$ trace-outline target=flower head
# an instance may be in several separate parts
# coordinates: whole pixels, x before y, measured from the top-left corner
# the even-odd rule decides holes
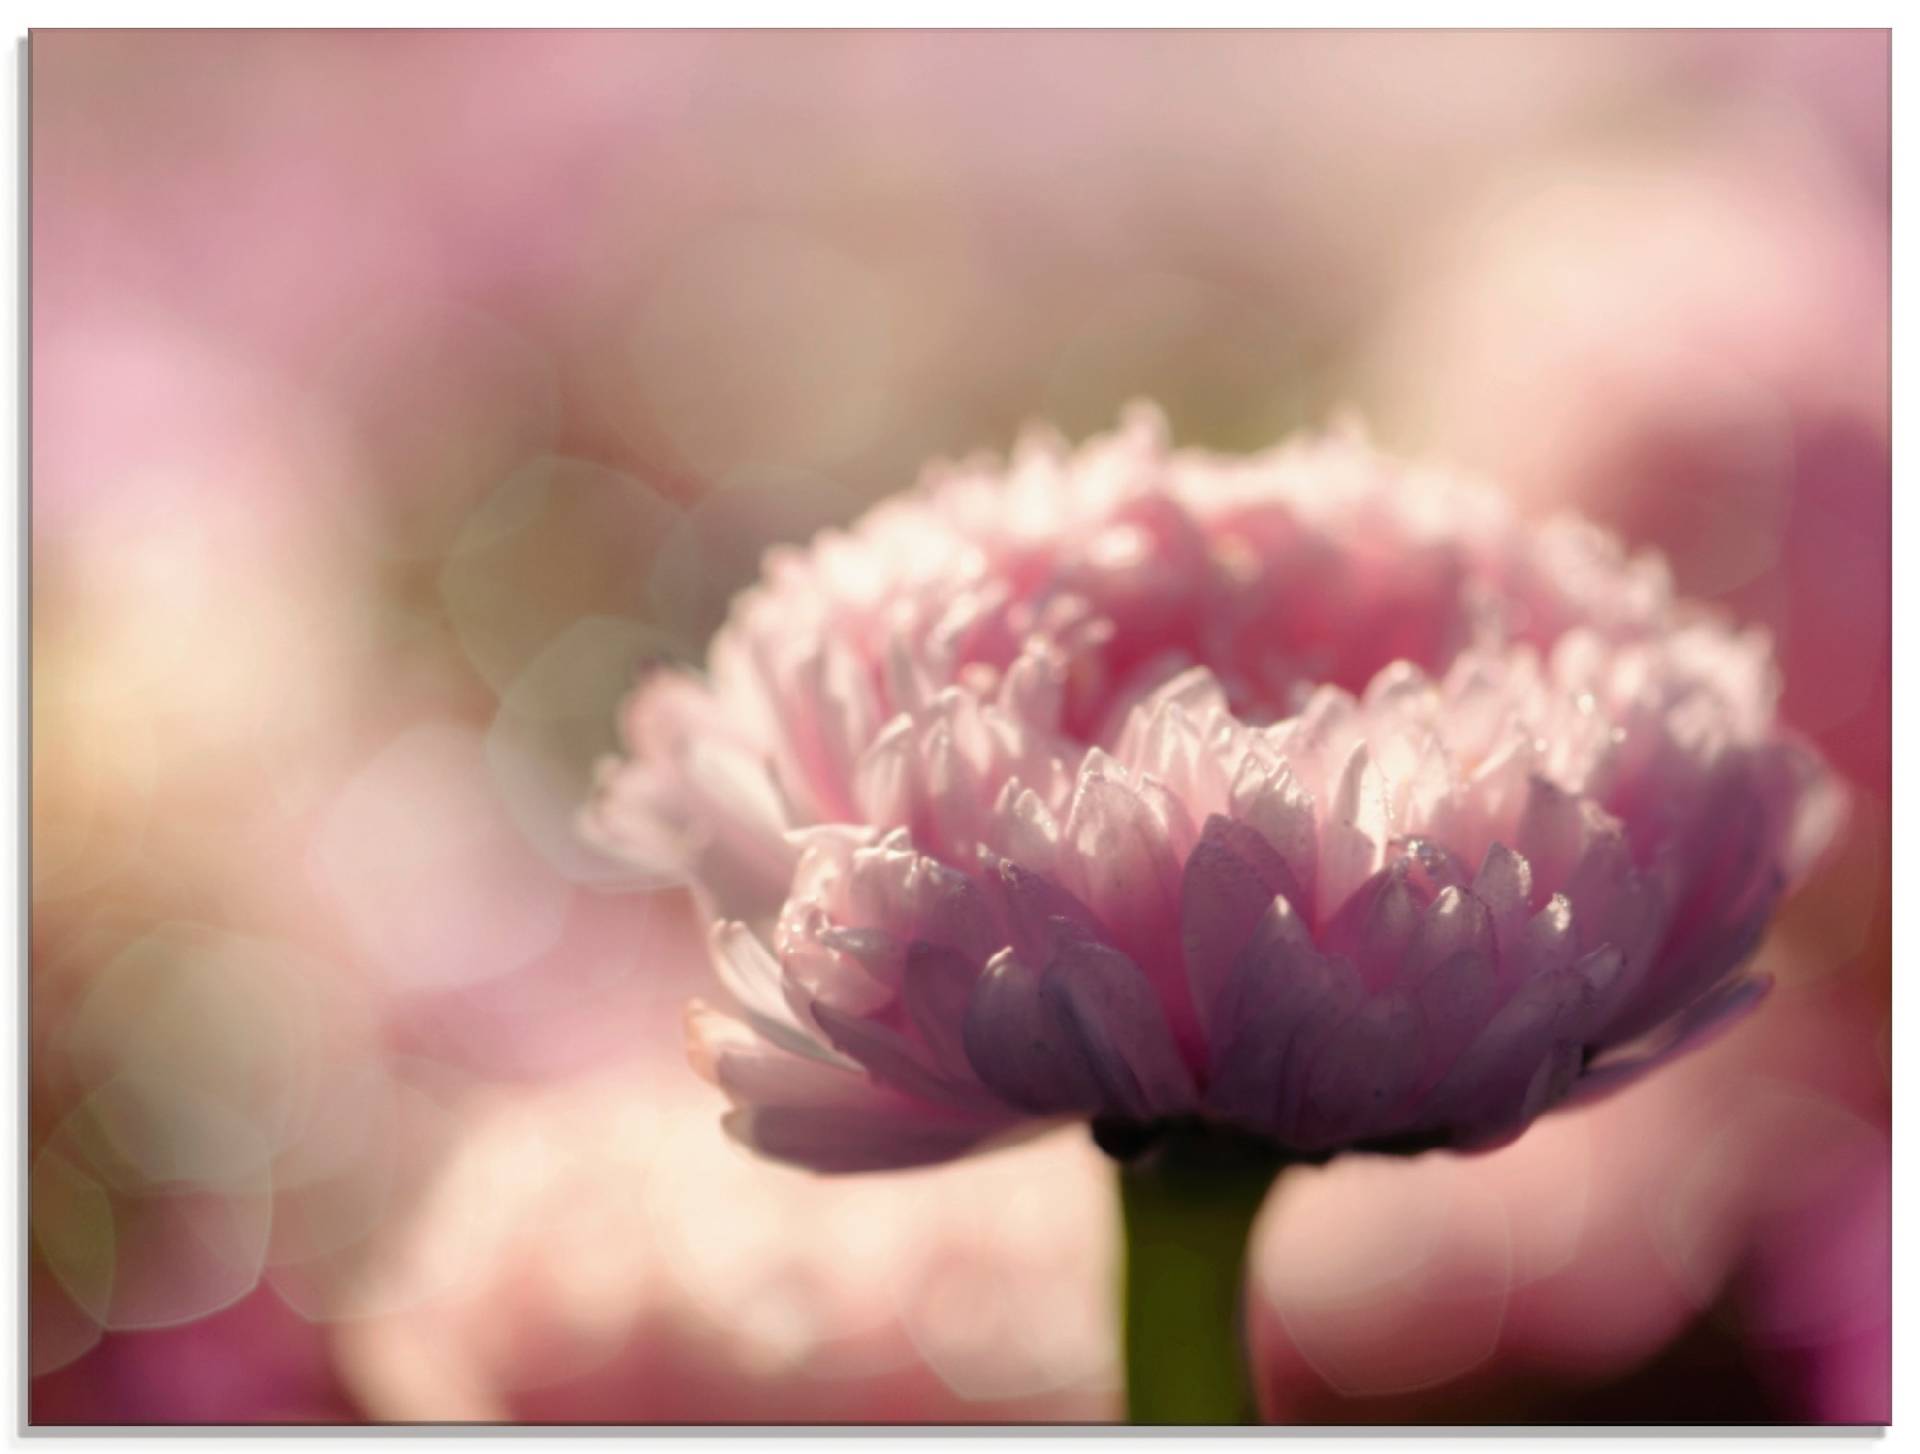
[[[1769,645],[1673,601],[1664,567],[1574,519],[1532,524],[1480,487],[1390,461],[1345,432],[1239,460],[1167,449],[1157,417],[1137,412],[1122,432],[1074,451],[1031,437],[1004,471],[982,462],[944,471],[803,550],[776,550],[712,646],[707,675],[661,673],[641,685],[626,717],[631,759],[608,768],[590,831],[637,863],[691,877],[716,920],[713,957],[738,1014],[693,1009],[694,1058],[734,1100],[730,1129],[766,1154],[831,1171],[936,1161],[1063,1117],[1130,1129],[1188,1120],[1226,1124],[1307,1157],[1370,1144],[1498,1144],[1551,1105],[1616,1086],[1754,1002],[1764,985],[1739,975],[1777,899],[1832,835],[1840,799],[1817,761],[1775,729]]]

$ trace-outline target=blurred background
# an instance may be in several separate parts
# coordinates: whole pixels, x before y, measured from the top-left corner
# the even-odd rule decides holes
[[[1033,417],[1084,436],[1140,395],[1163,403],[1178,442],[1248,449],[1351,406],[1385,446],[1489,470],[1539,512],[1572,505],[1669,554],[1682,588],[1772,628],[1786,671],[1785,713],[1852,782],[1849,836],[1763,950],[1778,989],[1737,1035],[1596,1111],[1551,1119],[1491,1158],[1346,1161],[1290,1177],[1257,1228],[1251,1321],[1265,1411],[1288,1422],[1884,1422],[1889,1416],[1889,47],[1885,33],[172,33],[38,31],[30,41],[32,236],[31,1416],[36,1422],[458,1420],[1087,1421],[1117,1417],[1113,1203],[1103,1160],[1077,1132],[937,1171],[829,1181],[752,1161],[718,1132],[718,1096],[684,1068],[679,1009],[709,973],[682,896],[614,892],[568,822],[640,663],[695,655],[765,546],[847,518],[938,455],[1002,448]]]

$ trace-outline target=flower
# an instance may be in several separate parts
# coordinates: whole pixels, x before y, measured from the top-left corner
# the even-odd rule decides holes
[[[996,1158],[959,1186],[931,1171],[876,1178],[794,1178],[786,1168],[744,1156],[714,1133],[707,1089],[670,1061],[645,1059],[564,1082],[502,1088],[461,1108],[451,1147],[418,1195],[383,1225],[371,1256],[362,1259],[330,1338],[341,1380],[370,1417],[386,1421],[695,1422],[724,1414],[739,1422],[1084,1421],[1113,1417],[1118,1393],[1111,1266],[1120,1227],[1100,1155],[1080,1138],[1045,1138]]]
[[[1769,644],[1673,600],[1664,567],[1574,519],[1531,524],[1482,487],[1385,459],[1349,429],[1240,460],[1169,449],[1156,415],[1075,451],[1034,434],[1002,472],[986,461],[938,471],[846,530],[774,553],[711,647],[707,676],[664,671],[643,682],[625,717],[630,760],[607,765],[588,830],[638,864],[690,876],[714,918],[714,963],[738,1013],[691,1008],[693,1059],[733,1100],[728,1129],[767,1155],[830,1172],[936,1162],[1067,1117],[1118,1132],[1190,1121],[1227,1125],[1313,1159],[1353,1146],[1500,1144],[1546,1108],[1615,1088],[1754,1004],[1765,984],[1739,974],[1782,891],[1808,869],[1836,826],[1840,795],[1812,754],[1775,728]]]

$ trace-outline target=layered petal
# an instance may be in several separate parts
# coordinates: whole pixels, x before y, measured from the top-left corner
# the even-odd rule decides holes
[[[940,1160],[1058,1117],[1142,1126],[1212,1118],[1313,1158],[1354,1146],[1499,1145],[1547,1109],[1619,1087],[1752,1007],[1759,982],[1741,976],[1781,895],[1806,873],[1836,829],[1843,803],[1818,760],[1775,726],[1776,681],[1768,641],[1673,599],[1664,566],[1578,521],[1528,522],[1482,487],[1381,457],[1352,432],[1299,440],[1242,460],[1170,450],[1156,416],[1136,412],[1120,433],[1071,451],[1051,435],[1030,435],[1005,468],[984,459],[931,470],[919,488],[800,548],[776,550],[712,647],[706,679],[674,672],[643,683],[625,719],[631,758],[606,771],[593,829],[637,865],[690,878],[718,917],[715,964],[743,1019],[707,1027],[697,1056],[734,1100],[733,1131],[770,1155],[829,1171]]]

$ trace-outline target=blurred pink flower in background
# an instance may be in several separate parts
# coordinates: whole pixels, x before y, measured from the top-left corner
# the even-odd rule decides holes
[[[413,34],[37,32],[33,39],[33,838],[30,1339],[33,1417],[53,1422],[401,1417],[458,1407],[532,1417],[1107,1417],[1105,1241],[1065,1235],[1109,1216],[1086,1145],[1053,1139],[956,1169],[825,1188],[750,1161],[711,1132],[719,1098],[684,1070],[680,1005],[710,974],[683,894],[609,894],[632,876],[570,835],[635,665],[693,659],[765,548],[847,520],[927,457],[1000,437],[1040,413],[1081,434],[1140,393],[1165,399],[1179,436],[1242,449],[1350,400],[1395,444],[1463,456],[1514,482],[1523,514],[1571,503],[1668,554],[1681,587],[1773,626],[1786,677],[1781,714],[1850,774],[1855,813],[1835,859],[1781,915],[1773,999],[1738,1036],[1588,1115],[1557,1119],[1471,1169],[1400,1168],[1455,1193],[1433,1257],[1461,1238],[1468,1270],[1372,1279],[1359,1335],[1334,1343],[1295,1304],[1340,1293],[1268,1280],[1316,1365],[1271,1342],[1273,1410],[1381,1418],[1411,1377],[1452,1417],[1508,1417],[1556,1366],[1555,1408],[1598,1419],[1734,1410],[1744,1418],[1883,1414],[1888,959],[1885,316],[1886,41],[1872,34]],[[783,1306],[827,1272],[770,1224],[636,1170],[657,1131],[746,1201],[807,1197],[812,1228],[859,1215],[887,1231],[843,1255],[845,1292],[801,1336]],[[668,1279],[616,1247],[598,1300],[542,1229],[572,1185],[696,1235]],[[1771,1078],[1708,1169],[1684,1178],[1679,1128],[1730,1063]],[[409,1251],[481,1207],[489,1157],[527,1179],[431,1298]],[[546,1385],[529,1390],[456,1310],[522,1309]],[[1391,1342],[1438,1290],[1458,1334],[1421,1369]],[[1686,1184],[1685,1242],[1648,1241],[1635,1188]],[[1800,1197],[1761,1196],[1774,1160],[1828,1139]],[[1274,1207],[1272,1244],[1341,1186],[1338,1166]],[[1355,1249],[1392,1232],[1392,1207],[1342,1199]],[[1541,272],[1606,302],[1573,331]],[[593,1119],[652,1128],[597,1166]],[[1648,1244],[1683,1253],[1681,1291],[1655,1291]],[[1519,1227],[1539,1227],[1560,1270],[1532,1281]],[[1743,1377],[1701,1381],[1702,1327]],[[713,1310],[748,1292],[767,1313],[738,1325]],[[1607,376],[1559,362],[1570,336]]]
[[[1881,204],[1853,184],[1832,149],[1789,113],[1730,116],[1688,144],[1617,142],[1564,154],[1485,188],[1437,238],[1372,349],[1364,392],[1382,400],[1379,424],[1390,437],[1493,472],[1528,498],[1578,504],[1608,524],[1669,553],[1684,592],[1715,598],[1772,629],[1782,657],[1788,714],[1882,796],[1887,772],[1885,658],[1891,564],[1884,530],[1889,419],[1888,247]]]
[[[1107,1419],[1113,1410],[1111,1271],[1115,1221],[1098,1154],[1089,1142],[1057,1138],[1007,1154],[962,1185],[925,1174],[850,1182],[803,1181],[753,1161],[714,1133],[709,1096],[677,1067],[660,1060],[637,1078],[628,1071],[495,1099],[475,1118],[416,1214],[393,1225],[335,1345],[347,1383],[375,1417],[394,1419],[553,1419],[744,1422]]]

